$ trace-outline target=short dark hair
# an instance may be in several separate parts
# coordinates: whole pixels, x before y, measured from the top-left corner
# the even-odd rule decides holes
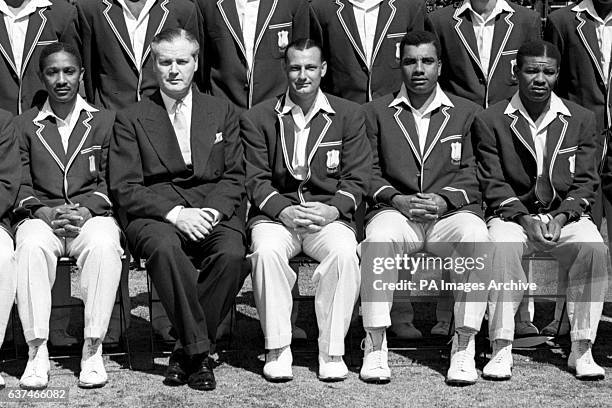
[[[82,60],[81,56],[79,52],[76,48],[69,44],[62,42],[55,42],[47,45],[43,48],[39,57],[39,70],[41,73],[44,71],[46,60],[49,56],[58,52],[65,52],[71,55],[75,58],[79,68],[83,67],[82,66]]]
[[[194,46],[194,52],[192,55],[194,59],[198,56],[200,48],[199,42],[195,36],[189,31],[182,28],[168,28],[161,31],[153,37],[150,44],[152,53],[155,59],[156,57],[155,47],[162,42],[172,42],[178,39],[184,39],[190,43]]]
[[[557,61],[557,66],[559,66],[561,61],[561,56],[560,52],[556,46],[548,41],[540,40],[533,40],[522,44],[518,50],[516,57],[516,61],[518,68],[521,68],[526,57],[540,57],[542,56],[551,58]]]
[[[400,43],[400,61],[403,57],[404,51],[405,46],[418,46],[424,44],[433,44],[436,50],[437,59],[441,59],[441,47],[440,42],[436,34],[426,31],[416,30],[418,31],[412,31],[406,34],[402,39]]]
[[[288,61],[288,53],[291,48],[298,51],[303,51],[307,49],[314,48],[318,48],[320,52],[322,62],[325,61],[322,45],[315,40],[308,38],[300,38],[295,40],[288,44],[285,50],[284,59],[285,63],[289,62]]]

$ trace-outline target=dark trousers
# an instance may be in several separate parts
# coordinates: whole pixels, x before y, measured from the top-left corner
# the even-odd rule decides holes
[[[245,258],[246,251],[244,234],[219,223],[202,242],[196,243],[190,240],[171,224],[150,219],[137,219],[128,225],[126,233],[130,246],[138,257],[146,258],[146,268],[158,292],[161,301],[187,355],[193,355],[209,352],[215,341],[217,328],[221,320],[227,315],[249,271],[249,265]]]

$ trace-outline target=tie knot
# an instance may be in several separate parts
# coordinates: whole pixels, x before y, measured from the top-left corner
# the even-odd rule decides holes
[[[182,111],[184,104],[182,99],[179,99],[178,101],[177,99],[174,105],[174,112],[176,113]]]

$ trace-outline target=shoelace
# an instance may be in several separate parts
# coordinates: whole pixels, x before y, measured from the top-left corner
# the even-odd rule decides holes
[[[458,364],[463,372],[463,367],[465,362],[467,361],[466,356],[467,355],[466,351],[470,340],[470,336],[464,335],[459,334],[458,336],[457,349],[454,356]]]
[[[501,363],[504,358],[506,355],[509,349],[509,347],[505,346],[501,348],[497,350],[497,352],[493,358],[493,361],[496,363]]]
[[[587,341],[580,341],[578,345],[578,354],[583,358],[585,363],[590,364],[593,362],[592,355],[590,352],[589,346],[589,342]]]

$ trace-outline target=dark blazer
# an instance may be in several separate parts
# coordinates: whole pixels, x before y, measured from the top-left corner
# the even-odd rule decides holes
[[[67,203],[77,203],[89,209],[94,216],[111,215],[112,206],[108,196],[107,179],[107,167],[108,149],[115,117],[114,112],[103,110],[95,112],[81,111],[78,121],[69,139],[67,153],[65,153],[55,121],[52,117],[36,120],[41,109],[33,108],[14,119],[13,126],[16,137],[20,143],[22,170],[21,184],[15,209],[14,224],[25,218],[33,218],[36,210],[44,206],[52,207]]]
[[[80,35],[82,40],[81,51],[85,68],[84,85],[87,98],[91,102],[109,109],[118,110],[138,101],[144,96],[150,95],[158,88],[153,69],[153,60],[149,44],[154,35],[167,28],[182,28],[191,32],[200,40],[201,17],[199,11],[190,0],[158,0],[150,11],[142,61],[142,69],[138,69],[125,22],[122,6],[115,0],[79,0],[77,4]],[[200,82],[196,72],[195,82]]]
[[[0,228],[4,228],[9,234],[13,235],[10,226],[10,214],[16,200],[19,188],[21,173],[21,165],[19,153],[19,142],[13,131],[11,120],[12,116],[8,111],[0,110],[0,156],[3,160],[0,160]]]
[[[383,0],[380,5],[374,40],[374,47],[371,66],[367,66],[365,53],[356,24],[352,5],[349,0],[312,0],[311,4],[315,19],[312,36],[321,42],[327,59],[328,69],[322,89],[332,94],[362,104],[397,90],[401,84],[401,77],[399,73],[399,44],[406,32],[424,29],[425,3],[421,0]]]
[[[177,139],[159,91],[118,113],[109,155],[109,174],[112,198],[126,214],[128,223],[139,218],[149,218],[164,222],[166,214],[177,205],[196,208],[215,208],[222,216],[222,223],[243,233],[243,218],[237,216],[237,210],[244,198],[244,173],[243,150],[238,138],[238,120],[233,107],[222,99],[199,93],[194,86],[191,128],[191,144],[193,169],[188,169],[183,161]]]
[[[307,0],[260,0],[256,28],[253,63],[253,74],[249,77],[244,43],[236,8],[235,0],[196,0],[204,19],[203,30],[205,55],[204,62],[205,80],[207,87],[213,95],[225,98],[241,109],[247,109],[262,101],[273,97],[283,92],[287,85],[283,64],[284,51],[287,44],[296,39],[309,36],[309,9]],[[288,37],[284,43],[284,34]]]
[[[510,97],[516,92],[517,82],[513,75],[512,68],[516,61],[516,54],[520,46],[527,41],[540,38],[541,34],[540,16],[536,11],[508,2],[515,11],[511,13],[505,11],[496,17],[488,76],[484,75],[479,58],[477,44],[469,10],[458,16],[458,9],[451,5],[435,11],[428,15],[426,23],[427,29],[437,34],[440,40],[442,51],[442,72],[440,78],[440,84],[444,90],[472,101],[486,108],[490,105]]]
[[[74,7],[64,0],[51,0],[52,5],[38,9],[29,16],[24,48],[21,72],[17,72],[4,18],[0,18],[0,51],[2,55],[0,59],[0,108],[8,111],[16,115],[44,102],[46,98],[46,91],[38,76],[39,68],[39,55],[44,46],[59,41],[68,43],[78,48],[79,41],[76,26],[77,22],[76,11]],[[4,16],[0,12],[0,17]]]
[[[448,210],[445,216],[461,211],[468,211],[482,217],[480,204],[481,200],[476,172],[476,165],[472,149],[471,128],[475,115],[482,109],[477,105],[465,99],[452,95],[447,95],[454,106],[444,106],[432,112],[423,156],[421,155],[418,135],[413,115],[409,107],[403,105],[389,106],[398,93],[387,95],[365,105],[367,130],[373,154],[373,173],[368,195],[369,207],[367,219],[390,207],[392,197],[398,194],[409,195],[421,192],[438,194],[447,200]]]
[[[568,99],[595,112],[598,132],[610,126],[610,80],[605,82],[600,62],[602,58],[592,17],[588,13],[572,11],[575,3],[550,14],[546,27],[544,37],[558,47],[561,53],[560,75],[557,84],[557,92],[560,96]]]
[[[554,199],[547,208],[539,201],[535,192],[537,169],[535,149],[528,123],[519,112],[503,114],[510,100],[504,100],[492,106],[477,116],[473,133],[475,138],[479,180],[487,206],[487,216],[497,216],[510,221],[521,215],[545,212],[554,215],[564,212],[568,214],[568,221],[575,220],[584,213],[589,214],[595,199],[595,193],[600,181],[596,165],[595,118],[592,112],[569,101],[563,100],[572,116],[560,115],[548,126],[546,148],[550,163],[548,176],[554,192]]]
[[[295,138],[291,114],[282,114],[285,95],[261,103],[242,115],[240,121],[242,138],[244,143],[247,174],[246,183],[247,195],[252,204],[249,216],[249,224],[264,220],[278,220],[278,215],[285,207],[311,201],[321,202],[336,207],[340,215],[340,220],[355,228],[355,212],[367,190],[371,169],[371,155],[366,136],[363,112],[360,106],[351,102],[325,94],[335,113],[318,112],[312,120],[306,149],[308,160],[308,176],[303,180],[295,179],[291,165]],[[333,164],[334,153],[338,155],[339,163]]]

